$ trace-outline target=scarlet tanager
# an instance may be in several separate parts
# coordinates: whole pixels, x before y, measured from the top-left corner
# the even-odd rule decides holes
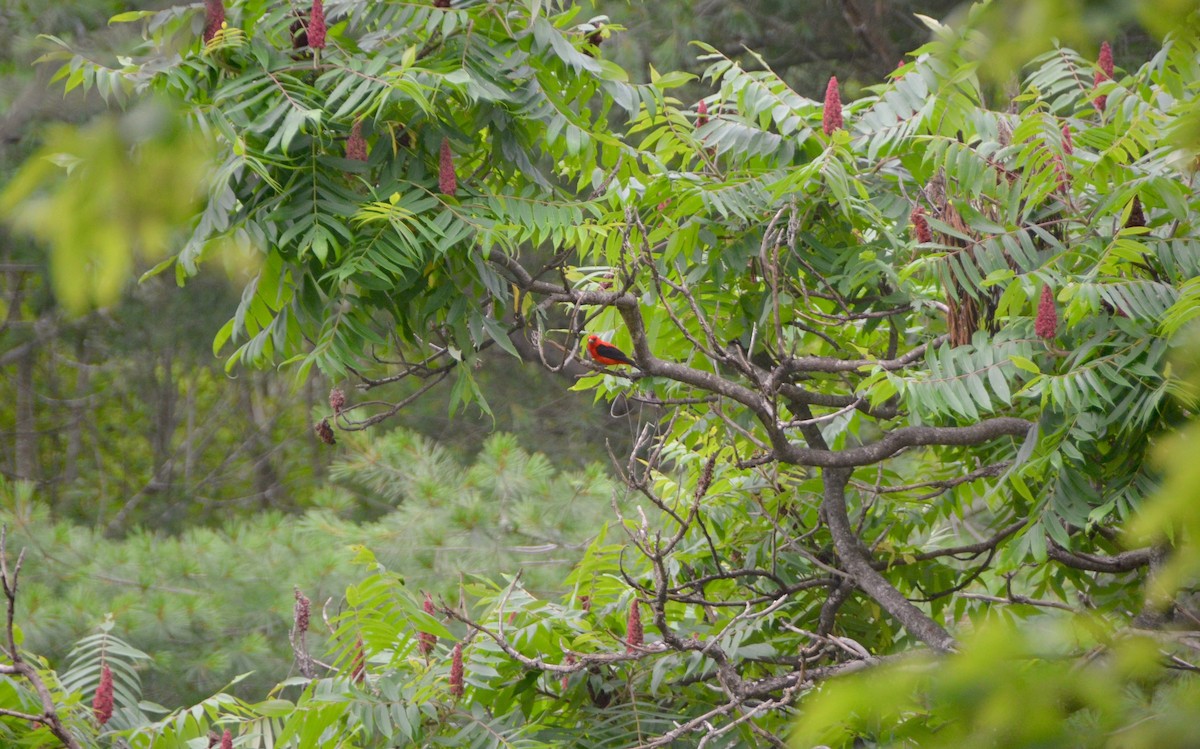
[[[612,366],[624,364],[636,367],[636,363],[617,347],[595,335],[589,335],[587,341],[587,349],[590,356],[596,363],[607,366]]]

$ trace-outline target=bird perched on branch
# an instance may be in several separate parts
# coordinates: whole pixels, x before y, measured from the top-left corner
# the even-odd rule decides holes
[[[634,361],[617,347],[595,335],[589,335],[587,339],[587,350],[592,360],[601,365],[608,366],[626,365],[638,367]]]

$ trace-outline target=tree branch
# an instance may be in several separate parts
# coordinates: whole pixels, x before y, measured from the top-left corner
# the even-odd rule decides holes
[[[847,513],[844,490],[851,472],[844,468],[831,468],[824,471],[824,499],[821,506],[838,554],[857,585],[894,617],[915,637],[937,652],[948,652],[954,649],[955,641],[947,631],[907,599],[875,569],[868,551],[854,532]]]
[[[875,360],[871,359],[840,359],[829,357],[806,356],[802,357],[790,357],[783,359],[773,374],[778,379],[782,379],[790,375],[803,372],[831,373],[852,372],[868,368],[880,367],[887,371],[900,370],[923,358],[928,349],[935,348],[949,338],[943,334],[924,344],[919,345],[902,356],[894,359]]]
[[[854,467],[875,464],[892,456],[907,447],[928,446],[970,446],[982,444],[1002,436],[1023,436],[1035,425],[1031,422],[1013,417],[998,417],[961,427],[935,427],[923,426],[902,428],[889,433],[878,441],[864,446],[838,451],[800,447],[792,443],[775,446],[777,457],[784,462],[796,465],[823,467]]]
[[[0,527],[0,577],[7,604],[6,636],[8,655],[12,663],[4,672],[22,676],[28,680],[38,695],[42,705],[43,713],[37,716],[7,711],[4,713],[20,718],[45,724],[56,738],[68,749],[83,749],[75,737],[69,732],[59,716],[51,693],[35,666],[24,659],[20,652],[16,639],[14,625],[19,572],[24,558],[24,549],[18,556],[15,566],[10,569],[7,556],[7,525]]]
[[[1096,572],[1113,573],[1127,572],[1149,565],[1154,549],[1149,547],[1126,551],[1113,556],[1103,556],[1071,551],[1063,548],[1051,540],[1047,545],[1047,556],[1067,566],[1077,569]]]

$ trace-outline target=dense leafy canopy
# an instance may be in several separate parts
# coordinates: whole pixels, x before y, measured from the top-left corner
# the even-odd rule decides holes
[[[386,392],[403,378],[423,382],[413,396],[336,404],[329,422],[348,433],[383,421],[444,379],[453,383],[451,407],[486,406],[474,376],[493,347],[556,370],[579,366],[581,336],[597,332],[634,356],[637,370],[594,369],[575,384],[603,398],[654,407],[631,452],[612,465],[630,495],[571,572],[561,598],[528,589],[519,576],[463,579],[459,594],[428,601],[366,546],[356,554],[365,572],[328,619],[334,652],[316,665],[293,632],[300,672],[255,704],[223,695],[158,720],[132,705],[112,727],[135,746],[171,746],[228,727],[248,745],[357,746],[416,744],[665,746],[673,742],[782,743],[799,712],[798,746],[852,741],[1000,745],[1085,741],[1098,746],[1119,731],[1134,745],[1185,745],[1181,719],[1199,698],[1193,676],[1174,677],[1156,661],[1192,673],[1195,646],[1159,630],[1169,623],[1195,629],[1195,612],[1177,589],[1195,579],[1195,521],[1179,498],[1128,534],[1162,477],[1146,461],[1154,442],[1194,412],[1197,391],[1167,363],[1172,344],[1199,311],[1200,215],[1195,185],[1200,50],[1192,17],[1149,61],[1107,68],[1063,46],[1028,62],[1012,95],[999,99],[974,75],[986,40],[972,21],[954,29],[930,22],[933,39],[842,112],[796,93],[768,69],[750,69],[703,44],[705,111],[671,95],[692,77],[670,72],[636,85],[597,48],[597,26],[572,8],[540,3],[329,3],[325,46],[313,50],[294,40],[307,15],[253,0],[226,8],[226,25],[201,45],[204,17],[187,8],[121,18],[147,24],[145,55],[114,68],[72,57],[62,76],[115,98],[154,93],[175,97],[189,131],[206,133],[219,153],[205,202],[179,252],[162,263],[184,281],[221,251],[258,255],[257,271],[215,344],[235,364],[279,364],[357,378],[362,392]],[[17,206],[50,189],[30,176],[5,199]]]

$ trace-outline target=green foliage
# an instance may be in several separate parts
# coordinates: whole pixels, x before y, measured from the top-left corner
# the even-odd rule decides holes
[[[4,520],[14,546],[27,545],[28,562],[22,594],[22,608],[32,616],[23,629],[32,650],[74,664],[62,678],[64,688],[87,693],[95,688],[101,653],[122,658],[132,671],[114,668],[120,705],[136,705],[137,699],[120,699],[122,694],[143,694],[155,702],[172,705],[189,702],[226,684],[233,675],[256,672],[241,683],[240,694],[257,694],[283,678],[289,659],[285,634],[292,615],[292,585],[321,605],[340,596],[357,574],[351,562],[357,548],[368,544],[413,587],[451,598],[463,580],[501,570],[525,570],[524,580],[542,595],[557,594],[588,541],[610,518],[614,486],[597,465],[578,473],[559,473],[543,455],[523,452],[510,435],[493,434],[474,463],[466,467],[426,439],[410,432],[394,431],[350,440],[347,457],[333,465],[333,482],[314,497],[315,507],[299,517],[270,513],[231,519],[213,528],[194,527],[175,536],[140,528],[121,539],[106,539],[102,531],[51,519],[28,483],[0,484]],[[153,658],[152,664],[120,641],[108,644],[113,631]],[[83,637],[106,611],[111,618],[98,636]],[[376,520],[356,521],[363,509]]]
[[[171,746],[223,720],[253,745],[562,744],[564,734],[597,746],[782,742],[793,713],[814,704],[811,741],[1103,742],[1112,731],[1169,743],[1195,696],[1191,640],[1160,634],[1166,625],[1194,629],[1191,523],[1169,499],[1137,547],[1125,533],[1162,484],[1150,448],[1194,413],[1195,393],[1166,359],[1175,335],[1194,315],[1199,206],[1195,154],[1179,136],[1194,115],[1200,42],[1184,28],[1145,64],[1123,59],[1110,80],[1079,52],[1060,46],[1021,69],[1012,98],[996,104],[980,79],[981,9],[956,28],[929,21],[935,37],[887,79],[844,107],[845,128],[825,132],[824,105],[798,94],[776,75],[702,46],[708,118],[672,95],[690,76],[667,72],[637,86],[597,53],[573,7],[516,2],[436,7],[352,2],[330,7],[331,45],[318,53],[291,48],[289,11],[251,3],[231,8],[231,29],[201,49],[181,12],[166,11],[147,22],[147,59],[116,72],[74,57],[82,85],[187,95],[186,115],[218,143],[218,178],[175,264],[180,279],[193,275],[209,242],[237,239],[263,261],[215,346],[236,343],[229,364],[285,363],[356,379],[364,392],[412,378],[414,394],[396,402],[357,400],[330,416],[352,451],[336,472],[362,494],[403,509],[352,535],[363,576],[330,615],[331,653],[315,678],[284,681],[261,704],[220,696],[130,732],[133,746]],[[591,542],[560,596],[503,569],[445,584],[427,608],[417,586],[487,555],[522,564],[530,536],[564,546],[569,533],[592,531],[596,474],[549,489],[546,466],[503,439],[489,444],[475,472],[422,439],[356,437],[444,380],[453,381],[450,408],[483,403],[475,373],[493,347],[559,370],[583,366],[577,389],[658,409],[611,468],[635,498],[613,507],[618,523]],[[638,362],[620,371],[574,362],[583,334],[607,337]],[[436,179],[441,143],[451,142],[458,191],[447,196]],[[357,122],[369,136],[368,161],[345,160],[342,141]],[[1137,629],[1152,631],[1177,679],[1155,663]],[[311,512],[306,528],[337,537],[333,513]],[[907,664],[874,699],[882,660]],[[448,654],[457,643],[465,659],[461,698]],[[1046,703],[1021,714],[1023,695],[1038,688]],[[865,669],[869,678],[827,688],[825,682]],[[462,560],[420,544],[446,543]],[[1125,687],[1146,689],[1150,709]],[[924,214],[929,236],[909,223]],[[544,490],[555,502],[525,503]]]
[[[147,102],[121,118],[105,117],[81,130],[59,126],[47,134],[44,144],[0,194],[0,214],[52,248],[52,278],[58,299],[69,312],[78,314],[93,307],[113,304],[128,282],[134,265],[131,247],[142,257],[155,260],[165,254],[177,229],[195,212],[198,185],[203,184],[209,165],[207,142],[190,129],[179,126],[174,108]]]
[[[227,683],[232,673],[261,672],[246,688],[260,691],[281,678],[288,661],[284,634],[291,615],[291,585],[298,585],[319,602],[338,594],[351,578],[344,545],[324,544],[301,528],[299,522],[274,513],[212,529],[197,528],[173,537],[143,529],[122,540],[106,540],[101,532],[63,522],[50,522],[44,507],[26,495],[18,483],[4,503],[13,546],[26,544],[28,560],[22,607],[32,618],[24,624],[28,645],[58,660],[108,612],[116,623],[114,632],[153,658],[153,663],[137,663],[147,699],[167,704],[187,703]]]
[[[610,520],[616,487],[601,466],[593,464],[577,474],[558,473],[544,455],[525,453],[512,435],[495,434],[486,441],[472,466],[464,467],[436,443],[409,432],[394,431],[382,436],[367,432],[347,434],[347,456],[331,465],[330,477],[345,486],[357,488],[363,496],[396,508],[367,527],[330,522],[328,515],[312,513],[307,521],[314,532],[344,543],[358,543],[375,550],[381,560],[403,574],[410,588],[450,592],[460,575],[524,570],[524,585],[542,594],[556,591],[576,562],[584,543]]]
[[[806,707],[791,741],[795,747],[856,745],[855,739],[876,746],[963,747],[1101,746],[1148,747],[1187,747],[1194,741],[1194,725],[1188,718],[1200,704],[1200,682],[1172,675],[1160,668],[1160,643],[1150,636],[1114,637],[1101,624],[1082,620],[1073,627],[1047,622],[1029,621],[1020,630],[1004,622],[987,622],[965,643],[963,652],[939,663],[917,657],[880,667],[869,674],[856,674],[824,687]]]
[[[1168,437],[1155,446],[1153,455],[1156,465],[1165,477],[1152,502],[1140,511],[1128,531],[1131,539],[1139,542],[1174,543],[1179,549],[1158,571],[1153,582],[1153,594],[1161,600],[1168,600],[1195,587],[1193,582],[1200,573],[1200,544],[1195,543],[1200,536],[1200,502],[1198,496],[1197,467],[1191,447],[1200,432],[1200,427],[1194,418],[1186,427]],[[1172,363],[1181,370],[1181,386],[1174,391],[1182,399],[1193,403],[1200,389],[1200,347],[1194,327]]]
[[[973,22],[985,32],[979,53],[981,67],[997,80],[1002,80],[1025,61],[1056,45],[1095,49],[1096,38],[1102,38],[1111,29],[1135,21],[1160,38],[1179,31],[1189,25],[1194,34],[1198,20],[1194,6],[1182,0],[1148,0],[1139,3],[1105,2],[1082,4],[1064,0],[1019,0],[1015,2],[986,2],[972,8]]]
[[[189,524],[213,524],[250,508],[296,509],[304,506],[313,482],[324,471],[330,455],[318,452],[308,415],[312,403],[326,396],[315,380],[298,388],[260,373],[247,373],[235,380],[226,377],[199,336],[210,334],[237,299],[219,281],[195,284],[191,300],[161,281],[145,283],[107,312],[66,322],[39,290],[40,279],[30,273],[9,286],[14,324],[0,334],[0,341],[27,360],[28,382],[19,363],[0,378],[0,421],[14,431],[0,466],[8,475],[39,482],[39,495],[59,518],[90,524],[117,534],[142,524],[177,531]],[[193,303],[212,308],[205,311],[190,310]]]
[[[111,634],[116,624],[110,615],[99,626],[95,634],[86,636],[77,641],[67,657],[69,668],[58,677],[59,685],[66,693],[77,692],[84,695],[94,695],[100,685],[102,668],[108,666],[113,676],[114,712],[108,728],[113,729],[134,725],[144,719],[142,699],[143,689],[138,669],[147,666],[152,657]]]

